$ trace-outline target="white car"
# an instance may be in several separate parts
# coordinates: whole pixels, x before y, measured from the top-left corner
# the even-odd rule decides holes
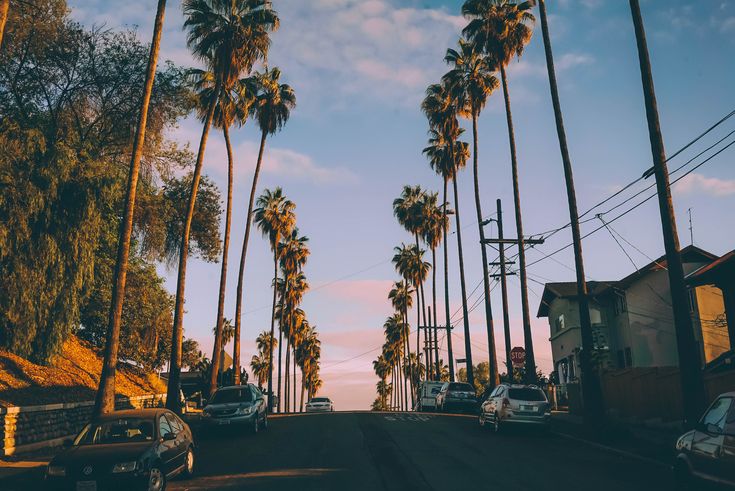
[[[322,412],[334,412],[334,407],[332,401],[326,397],[315,397],[308,401],[305,407],[307,413]]]
[[[419,386],[419,396],[416,409],[419,411],[433,411],[437,409],[436,402],[436,398],[445,382],[429,381],[422,381]]]

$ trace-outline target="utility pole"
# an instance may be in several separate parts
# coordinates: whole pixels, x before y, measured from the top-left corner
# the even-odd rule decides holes
[[[548,26],[545,0],[540,0],[539,5],[541,16],[542,33],[545,51],[551,96],[554,110],[556,126],[564,172],[574,251],[577,293],[580,318],[580,327],[582,346],[580,357],[582,389],[585,422],[594,427],[600,427],[604,417],[604,404],[599,375],[592,361],[592,354],[594,343],[590,315],[588,289],[585,276],[578,211],[573,173],[567,142],[560,103]]]
[[[657,105],[649,55],[640,7],[638,0],[630,0],[630,7],[635,31],[649,133],[662,227],[671,295],[677,343],[685,427],[692,427],[698,419],[705,405],[705,395],[701,367],[701,362],[690,316],[679,242],[670,188],[669,176],[666,160],[664,144],[660,128]]]
[[[692,216],[692,207],[688,208],[689,225],[690,239],[690,245],[694,245],[693,225]]]
[[[505,246],[502,242],[499,245],[500,274],[503,317],[505,343],[506,365],[506,373],[510,380],[512,380],[513,370],[511,356],[511,343],[509,317],[506,273]],[[497,214],[498,236],[500,240],[504,240],[503,231],[502,206],[501,199],[496,199]]]
[[[528,310],[527,295],[527,283],[522,280],[525,278],[525,261],[521,260],[519,271],[521,280],[522,300],[524,314],[524,344],[526,353],[525,372],[525,383],[530,384],[534,384],[537,382],[535,360],[533,353],[533,343],[530,328],[530,319]],[[514,244],[519,246],[519,258],[524,256],[523,252],[526,244],[531,245],[543,244],[545,239],[529,239],[521,237],[517,239],[507,239],[503,238],[493,239],[484,239],[482,243],[489,244],[496,244],[500,246],[507,244]],[[507,299],[506,297],[504,308],[504,322],[507,310]],[[501,268],[506,264],[503,257]],[[505,275],[506,273],[500,275],[502,282]],[[506,347],[509,340],[509,336],[506,342]],[[510,359],[509,352],[506,358]]]

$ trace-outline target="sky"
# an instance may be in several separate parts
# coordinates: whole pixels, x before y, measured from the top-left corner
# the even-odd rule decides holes
[[[390,261],[395,246],[412,240],[392,216],[392,202],[405,183],[439,191],[442,184],[420,152],[426,144],[427,123],[419,108],[425,88],[449,70],[442,60],[447,48],[454,47],[465,21],[460,14],[461,1],[439,0],[273,0],[282,26],[273,36],[268,65],[281,67],[284,81],[294,88],[299,103],[283,131],[268,140],[259,190],[280,186],[297,207],[297,226],[309,239],[311,255],[305,269],[311,288],[302,306],[322,339],[322,395],[332,397],[337,409],[367,409],[374,398],[377,379],[371,367],[384,341],[382,324],[393,311],[386,295],[397,276]],[[581,210],[585,210],[634,180],[652,165],[634,34],[627,2],[592,0],[548,0],[547,5],[561,99]],[[669,156],[735,108],[735,2],[643,0],[642,5],[664,139]],[[539,234],[568,223],[568,208],[549,92],[539,24],[522,58],[510,63],[508,74],[518,152],[523,223],[527,235]],[[691,209],[694,244],[719,255],[735,248],[735,148],[729,147],[672,186],[681,246],[690,245],[689,215]],[[590,280],[619,280],[650,260],[664,253],[657,203],[651,200],[610,224],[621,245],[604,228],[583,240],[586,274]],[[500,90],[493,94],[479,120],[480,188],[484,217],[493,215],[497,197],[503,202],[506,237],[515,235],[507,131]],[[527,252],[533,337],[537,363],[544,374],[552,370],[548,321],[535,316],[545,281],[574,281],[572,250],[541,258],[572,241],[568,228]],[[466,279],[469,296],[472,355],[475,363],[488,360],[487,341],[481,295],[482,270],[471,171],[468,167],[458,178]],[[245,276],[242,359],[246,364],[255,352],[254,338],[270,325],[272,263],[268,242],[256,232],[251,237]],[[236,167],[226,318],[234,317],[237,271],[249,193],[260,135],[252,122],[232,132]],[[212,349],[220,266],[192,258],[187,271],[185,335],[197,339],[209,357]],[[128,0],[124,7],[102,0],[68,0],[72,17],[87,26],[134,27],[143,43],[150,41],[156,1]],[[199,66],[187,51],[180,1],[168,0],[160,57],[183,66]],[[464,357],[455,223],[451,224],[449,269],[454,355]],[[226,154],[221,136],[213,132],[206,151],[204,173],[226,190]],[[733,117],[669,162],[672,171],[735,130]],[[523,345],[519,286],[516,277],[509,277],[512,346]],[[196,149],[202,126],[192,117],[171,130],[171,137]],[[653,183],[645,179],[587,217],[581,231],[590,233],[602,223],[594,217]],[[731,137],[672,175],[672,181],[729,143]],[[608,222],[651,193],[645,193],[604,216]],[[175,291],[176,270],[161,266],[169,291]],[[495,319],[502,319],[498,287],[491,294]],[[496,344],[503,347],[502,322],[496,322]],[[444,312],[440,287],[438,312]]]

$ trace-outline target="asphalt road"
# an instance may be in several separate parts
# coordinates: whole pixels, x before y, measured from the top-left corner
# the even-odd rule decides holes
[[[255,435],[233,433],[230,429],[225,433],[199,439],[198,466],[195,479],[171,481],[170,490],[226,489],[281,490],[535,490],[585,490],[604,491],[669,490],[673,488],[668,470],[664,467],[617,455],[587,444],[555,435],[526,431],[509,431],[497,436],[479,426],[475,417],[403,413],[338,413],[270,418],[268,430]]]

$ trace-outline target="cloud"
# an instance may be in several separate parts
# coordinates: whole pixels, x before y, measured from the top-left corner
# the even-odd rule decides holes
[[[692,173],[685,177],[675,185],[677,191],[687,193],[699,192],[711,195],[717,197],[729,196],[735,194],[735,180],[722,179],[711,177],[707,177],[697,173]]]

